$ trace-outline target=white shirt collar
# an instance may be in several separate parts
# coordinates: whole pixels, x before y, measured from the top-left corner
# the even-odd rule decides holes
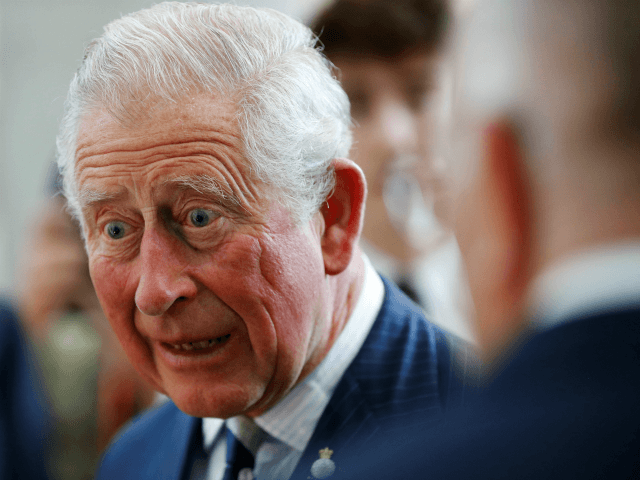
[[[272,436],[298,451],[304,451],[324,410],[329,402],[334,390],[344,373],[359,351],[367,337],[380,310],[384,297],[384,285],[365,254],[362,254],[365,270],[362,290],[352,313],[343,330],[326,356],[314,371],[273,407],[260,416],[254,419],[255,423]],[[214,418],[204,418],[203,423],[203,432],[205,449],[211,446],[224,422],[223,420]]]
[[[627,241],[623,243],[606,245],[582,251],[568,257],[547,269],[534,281],[529,298],[529,317],[535,326],[542,328],[548,328],[588,314],[594,314],[602,311],[640,305],[640,242]]]

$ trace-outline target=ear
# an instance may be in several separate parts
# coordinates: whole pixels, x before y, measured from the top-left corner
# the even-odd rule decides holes
[[[499,212],[498,221],[502,243],[509,248],[505,260],[505,280],[510,288],[511,295],[516,296],[522,294],[528,282],[528,275],[531,249],[531,191],[524,156],[514,128],[509,124],[502,122],[490,125],[485,130],[487,166],[490,185],[493,189],[494,200]]]
[[[330,275],[337,275],[346,269],[350,262],[361,232],[363,222],[366,193],[366,182],[362,170],[353,162],[347,159],[338,158],[333,160],[336,182],[334,191],[322,206],[320,211],[324,221],[324,230],[321,242],[326,273]]]
[[[478,340],[490,361],[497,358],[526,327],[520,313],[529,280],[531,229],[531,205],[529,184],[522,151],[514,127],[507,123],[499,122],[490,125],[484,129],[483,153],[477,179],[467,205],[471,211],[466,220],[474,224],[474,229],[468,233],[475,238],[467,241],[473,246],[465,254],[477,316],[477,327]]]

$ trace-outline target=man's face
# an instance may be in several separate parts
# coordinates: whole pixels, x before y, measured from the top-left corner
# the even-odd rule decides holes
[[[233,104],[203,95],[152,111],[150,117],[134,128],[123,128],[104,112],[85,117],[79,133],[76,176],[81,201],[92,279],[106,315],[131,360],[141,374],[189,415],[227,417],[241,413],[258,414],[274,404],[319,363],[326,352],[331,320],[326,310],[324,266],[320,244],[322,221],[318,213],[307,224],[295,227],[288,212],[276,201],[277,191],[252,177],[244,156]]]
[[[417,54],[390,61],[367,58],[355,60],[351,57],[340,55],[332,59],[341,72],[342,84],[350,99],[352,115],[356,123],[354,130],[354,147],[350,156],[363,170],[369,187],[363,237],[376,247],[401,260],[409,260],[430,247],[429,239],[421,232],[418,242],[412,242],[407,222],[408,199],[397,199],[395,209],[399,209],[399,214],[394,215],[393,194],[393,188],[389,182],[394,171],[404,171],[428,197],[436,195],[440,188],[440,180],[431,155],[431,140],[428,134],[432,118],[428,103],[434,90],[437,58],[426,54]],[[418,213],[432,215],[427,197],[426,210]]]

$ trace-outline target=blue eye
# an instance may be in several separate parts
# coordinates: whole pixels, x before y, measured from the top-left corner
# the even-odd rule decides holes
[[[113,239],[119,239],[123,237],[125,233],[125,223],[118,221],[114,221],[108,223],[105,228],[107,235]]]
[[[190,220],[193,225],[197,227],[203,227],[207,225],[210,221],[211,216],[209,212],[203,209],[196,209],[191,211],[189,217],[190,215]]]

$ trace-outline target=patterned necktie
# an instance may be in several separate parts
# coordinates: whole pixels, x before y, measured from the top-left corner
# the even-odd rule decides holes
[[[240,472],[244,469],[250,469],[243,472],[243,477],[247,477],[244,473],[253,470],[255,461],[253,455],[234,435],[229,428],[226,428],[227,446],[227,452],[226,459],[227,463],[224,475],[223,480],[238,480]]]

